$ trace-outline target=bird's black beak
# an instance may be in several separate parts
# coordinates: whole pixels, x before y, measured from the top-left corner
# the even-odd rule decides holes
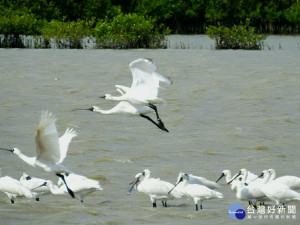
[[[235,176],[227,183],[228,185],[239,176],[241,175],[241,171],[239,171],[239,173]]]
[[[173,190],[174,189],[175,189],[177,185],[183,181],[182,177],[174,186],[168,193],[169,195]]]
[[[105,99],[107,97],[104,95],[99,97]]]
[[[139,178],[137,178],[137,179],[129,184],[130,185],[132,185],[129,190],[128,189],[127,195],[130,195],[131,194],[134,187],[139,181]]]
[[[225,175],[223,172],[220,177],[217,179],[216,183],[224,177]]]
[[[13,149],[0,148],[0,150],[8,151],[13,153]]]
[[[85,109],[75,109],[71,111],[78,111],[82,110],[87,111],[93,111],[93,107]]]
[[[32,189],[33,190],[43,186],[46,186],[47,184],[47,182],[44,182],[43,184]]]

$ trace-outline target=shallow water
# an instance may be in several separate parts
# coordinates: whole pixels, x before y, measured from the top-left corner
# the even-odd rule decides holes
[[[136,174],[147,168],[151,170],[153,176],[174,183],[180,171],[216,180],[224,169],[229,169],[235,172],[244,167],[257,174],[264,169],[275,168],[279,176],[288,174],[299,176],[300,166],[299,162],[300,93],[299,61],[300,51],[296,48],[267,51],[220,51],[205,49],[129,50],[62,50],[0,49],[0,119],[1,147],[18,147],[27,155],[35,155],[34,133],[42,110],[49,110],[57,116],[57,129],[61,135],[68,126],[75,128],[79,134],[71,143],[68,155],[63,165],[76,173],[100,180],[104,190],[86,197],[83,204],[66,196],[43,195],[40,202],[24,199],[17,199],[15,205],[11,204],[4,194],[0,193],[0,212],[1,224],[177,224],[233,224],[232,220],[227,213],[228,207],[233,203],[241,203],[246,210],[248,203],[237,200],[223,179],[220,191],[224,194],[224,199],[207,201],[203,203],[204,210],[195,213],[193,199],[182,199],[169,201],[170,207],[153,209],[148,197],[134,190],[131,196],[126,195],[129,185]],[[106,101],[98,97],[106,93],[116,94],[114,84],[131,85],[131,77],[128,65],[131,61],[140,57],[152,58],[157,63],[159,72],[172,78],[174,85],[162,89],[161,94],[168,104],[158,106],[161,117],[170,133],[163,132],[142,118],[122,115],[101,115],[86,111],[71,111],[77,108],[87,108],[94,105],[107,109],[113,107],[116,103]],[[23,172],[39,177],[56,180],[54,176],[30,167],[11,154],[0,152],[2,175],[8,175],[19,179]],[[264,220],[264,223],[299,223],[299,219]],[[260,219],[247,219],[248,224],[262,224]],[[297,206],[299,212],[300,203],[291,203]]]

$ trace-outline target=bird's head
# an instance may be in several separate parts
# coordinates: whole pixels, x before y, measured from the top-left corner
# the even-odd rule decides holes
[[[101,98],[106,99],[110,99],[111,95],[110,94],[106,94],[100,97]]]

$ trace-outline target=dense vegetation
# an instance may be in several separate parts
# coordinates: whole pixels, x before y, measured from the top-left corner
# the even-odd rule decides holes
[[[243,23],[248,19],[250,24],[259,33],[289,34],[300,33],[300,1],[294,0],[175,0],[65,0],[0,0],[0,34],[4,35],[2,45],[9,47],[12,38],[18,45],[18,35],[42,35],[47,39],[52,38],[59,42],[61,38],[67,38],[70,46],[78,47],[78,40],[84,36],[92,34],[97,37],[97,41],[104,47],[111,45],[127,47],[155,47],[162,36],[157,33],[165,34],[169,31],[162,28],[169,28],[172,33],[204,33],[209,25],[229,27]],[[137,35],[139,40],[133,40]],[[121,28],[125,32],[120,34]],[[123,46],[126,41],[127,45]]]
[[[250,21],[247,20],[245,25],[239,24],[241,25],[235,25],[230,28],[222,26],[209,26],[206,33],[211,38],[215,40],[215,49],[239,49],[254,50],[258,50],[262,49],[263,45],[263,40],[266,39],[267,35],[259,34],[255,34],[255,28],[249,26]]]

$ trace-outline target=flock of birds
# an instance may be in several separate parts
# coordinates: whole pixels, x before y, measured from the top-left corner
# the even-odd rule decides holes
[[[247,201],[255,208],[257,208],[257,201],[264,205],[266,200],[274,202],[276,206],[279,206],[292,201],[300,201],[300,194],[294,190],[300,189],[300,178],[295,176],[284,176],[276,178],[276,173],[274,169],[265,170],[264,169],[260,175],[256,175],[244,168],[232,177],[230,170],[224,170],[216,182],[208,180],[206,178],[180,172],[175,185],[169,182],[163,181],[158,178],[150,178],[150,171],[146,168],[142,173],[138,173],[135,177],[136,179],[131,183],[131,187],[126,194],[130,195],[134,187],[139,191],[149,196],[154,207],[157,207],[156,201],[161,199],[163,207],[167,207],[167,200],[170,199],[185,197],[194,199],[196,211],[198,211],[200,203],[200,209],[204,208],[201,203],[205,200],[214,199],[223,199],[223,194],[215,190],[220,188],[219,182],[224,176],[227,184],[231,186],[232,191],[236,192],[236,198],[242,201]]]
[[[223,198],[223,194],[215,190],[221,187],[217,182],[223,177],[226,177],[226,182],[231,185],[231,189],[236,192],[236,197],[240,200],[248,201],[251,205],[256,206],[257,201],[264,203],[266,201],[272,200],[278,205],[295,200],[300,201],[300,194],[294,190],[300,189],[300,178],[293,176],[284,176],[275,179],[276,175],[275,170],[265,170],[258,176],[253,174],[245,169],[241,169],[240,172],[233,176],[229,170],[224,170],[220,178],[215,182],[208,180],[204,178],[180,172],[175,185],[157,178],[151,178],[149,169],[145,169],[142,173],[138,173],[135,177],[127,194],[130,195],[134,188],[150,197],[153,207],[156,207],[156,201],[161,200],[164,207],[167,207],[167,200],[185,196],[194,200],[196,210],[202,209],[202,201],[210,199],[218,199]],[[82,203],[85,196],[95,191],[102,190],[102,188],[98,181],[74,173],[61,164],[67,156],[67,152],[72,139],[78,135],[73,128],[68,128],[60,138],[56,128],[56,118],[51,112],[43,111],[35,134],[36,152],[36,157],[29,157],[25,155],[17,148],[10,149],[4,148],[0,148],[0,150],[11,152],[16,155],[30,166],[40,168],[46,172],[54,174],[59,178],[56,185],[50,180],[45,180],[41,178],[36,178],[24,173],[20,179],[18,180],[8,176],[0,177],[0,191],[6,194],[13,204],[16,197],[34,198],[39,202],[39,196],[43,194],[51,193],[55,195],[70,195],[72,198],[79,199]],[[136,115],[146,119],[165,132],[169,132],[159,116],[156,104],[166,102],[158,96],[161,82],[168,84],[172,84],[171,79],[156,72],[157,66],[150,60],[141,58],[130,63],[129,67],[132,73],[133,81],[131,87],[119,85],[115,86],[121,95],[116,97],[106,93],[102,98],[119,102],[116,106],[109,110],[103,110],[96,106],[86,109],[75,109],[78,110],[88,110],[103,114],[125,114]],[[151,112],[155,112],[156,117],[156,121],[146,115]]]

